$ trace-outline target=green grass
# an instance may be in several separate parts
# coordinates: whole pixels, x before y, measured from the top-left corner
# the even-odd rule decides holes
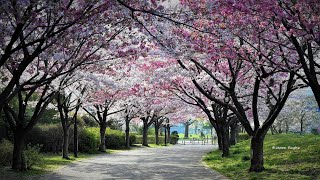
[[[298,179],[320,179],[320,135],[308,135],[286,134],[279,134],[277,135],[267,135],[264,145],[264,160],[265,162],[264,167],[267,169],[263,172],[259,173],[248,172],[250,164],[250,160],[246,160],[246,157],[250,157],[250,140],[243,141],[232,147],[230,149],[231,156],[227,158],[221,158],[221,152],[217,151],[210,152],[204,159],[208,166],[226,176],[232,179],[273,179],[277,180]],[[293,150],[288,148],[288,146],[295,147],[299,147],[300,149]],[[287,147],[287,149],[275,149],[272,147]]]
[[[21,179],[33,177],[39,175],[56,170],[57,169],[73,162],[79,161],[90,157],[92,157],[96,154],[84,154],[80,153],[78,158],[76,158],[72,156],[70,156],[70,160],[63,159],[61,154],[55,154],[50,153],[46,154],[41,154],[42,158],[41,162],[37,165],[34,165],[30,170],[22,172],[17,172],[10,169],[10,167],[1,167],[0,170],[0,179],[6,178],[7,179]],[[109,153],[111,152],[106,152]]]

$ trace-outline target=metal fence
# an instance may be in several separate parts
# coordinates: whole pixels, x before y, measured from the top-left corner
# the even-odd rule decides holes
[[[197,138],[179,139],[178,144],[187,145],[213,145],[217,144],[217,140],[214,136],[214,138],[205,137],[203,138]]]

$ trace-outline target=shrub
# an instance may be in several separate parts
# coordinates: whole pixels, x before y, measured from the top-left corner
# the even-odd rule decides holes
[[[232,153],[235,154],[240,154],[242,152],[238,149],[237,149]]]
[[[92,127],[97,127],[100,125],[90,116],[82,116],[82,118],[81,118],[83,121],[85,126]]]
[[[170,134],[173,135],[178,135],[178,132],[176,131],[174,131]]]
[[[132,133],[131,132],[129,136],[130,144],[131,145],[136,144],[136,134]]]
[[[34,165],[40,164],[42,160],[42,158],[40,154],[39,155],[41,147],[40,145],[30,146],[32,145],[28,144],[25,151],[24,150],[26,161],[27,169],[32,169],[30,168]]]
[[[30,133],[26,141],[28,143],[29,143],[34,146],[38,144],[42,145],[41,146],[41,151],[44,152],[52,152],[56,153],[61,152],[62,148],[63,138],[63,132],[62,128],[60,124],[46,124],[44,125],[40,125],[33,128]],[[70,130],[70,141],[68,142],[71,142],[72,138],[72,133]]]
[[[108,128],[106,130],[106,139],[105,137],[106,148],[113,149],[118,149],[124,147],[125,143],[125,133],[119,130],[115,130]],[[89,127],[91,128],[86,128],[86,131],[90,132],[92,135],[91,140],[89,141],[93,141],[93,139],[95,139],[97,144],[95,149],[97,149],[98,146],[100,141],[100,129],[96,127]],[[130,133],[130,137],[129,135],[131,145],[136,143],[136,136],[134,133]],[[79,139],[79,151],[80,150],[81,152],[80,147],[81,143]],[[81,140],[83,137],[79,137]],[[93,146],[92,147],[93,149]]]
[[[242,160],[245,161],[249,161],[250,159],[250,157],[245,155],[245,156],[242,157]]]
[[[155,144],[155,136],[153,135],[148,135],[148,143],[151,144]],[[142,135],[136,135],[136,143],[138,144],[142,144]],[[164,144],[164,136],[159,136],[159,144]]]
[[[12,160],[13,145],[9,140],[3,139],[0,143],[0,165],[4,166],[9,165],[11,164]]]
[[[99,130],[97,134],[96,130],[97,128],[83,128],[79,133],[79,147],[78,145],[79,151],[83,152],[92,153],[96,152],[99,144]]]
[[[244,133],[240,133],[238,138],[239,138],[237,142],[240,142],[250,139],[250,136],[248,134]]]
[[[170,144],[177,144],[177,143],[179,139],[179,135],[177,134],[171,134],[170,139]]]
[[[107,128],[106,133],[106,137],[105,139],[106,143],[106,147],[109,148],[120,148],[124,146],[125,142],[125,134],[122,132],[118,130],[114,130],[109,128]]]
[[[312,130],[311,128],[311,133],[317,135],[319,135],[318,129],[314,128]]]

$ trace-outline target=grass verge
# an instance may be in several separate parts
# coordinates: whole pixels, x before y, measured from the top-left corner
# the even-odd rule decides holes
[[[297,179],[320,179],[320,148],[319,144],[320,140],[320,135],[308,135],[286,134],[279,134],[275,135],[267,135],[264,144],[264,160],[265,162],[264,167],[267,169],[263,172],[259,173],[248,172],[250,164],[250,140],[243,141],[230,148],[230,157],[226,158],[221,158],[221,152],[217,150],[209,153],[204,159],[204,160],[209,167],[232,179],[273,179],[278,180]]]

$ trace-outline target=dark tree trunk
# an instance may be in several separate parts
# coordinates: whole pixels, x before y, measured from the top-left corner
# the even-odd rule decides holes
[[[144,146],[148,146],[148,127],[147,122],[144,122],[143,125],[143,140],[142,145]]]
[[[100,140],[99,151],[104,152],[106,151],[106,146],[105,137],[106,129],[106,125],[102,124],[101,126],[100,124]]]
[[[229,142],[229,126],[227,124],[223,124],[221,129],[222,131],[222,157],[228,157],[229,155],[229,145],[230,147]]]
[[[264,170],[263,145],[265,135],[255,135],[257,136],[253,136],[251,140],[251,165],[249,171],[252,172],[260,172]]]
[[[217,138],[218,142],[218,146],[219,150],[222,150],[223,145],[222,142],[222,133],[221,132],[216,130]]]
[[[189,123],[185,124],[185,129],[184,138],[188,138],[189,132],[189,124],[187,124]]]
[[[130,133],[129,135],[130,131],[130,126],[129,128],[130,121],[126,120],[125,123],[126,127],[125,132],[125,146],[128,148],[130,148]]]
[[[62,148],[63,152],[63,158],[66,159],[70,159],[68,154],[69,144],[69,140],[70,128],[68,127],[64,127],[63,130],[63,150]]]
[[[320,108],[320,92],[319,94],[320,90],[320,85],[315,83],[315,85],[311,86],[310,86],[313,92],[315,98],[318,105],[318,108]],[[315,82],[317,81],[316,79]]]
[[[155,141],[156,145],[159,145],[159,127],[155,126]]]
[[[286,127],[286,133],[290,132],[289,131],[289,125],[287,120],[285,121]]]
[[[76,157],[77,159],[78,155],[78,125],[77,118],[75,118],[74,127],[74,157]]]
[[[25,148],[25,134],[22,128],[17,128],[17,129],[14,134],[14,147],[13,151],[12,168],[13,170],[26,171],[27,169],[27,164],[26,164],[24,152]]]
[[[170,132],[171,134],[170,130],[170,126],[168,124],[167,129],[167,142],[171,143],[170,142]]]
[[[236,133],[234,129],[231,129],[230,134],[230,145],[235,145],[236,143]]]
[[[240,126],[238,125],[236,129],[236,135],[235,133],[236,137],[236,143],[239,142],[239,136],[240,130]]]
[[[230,127],[230,145],[235,145],[236,143],[236,139],[238,132],[238,124],[232,124]]]
[[[301,116],[300,121],[300,135],[304,134],[303,133],[303,121],[305,114],[305,113]]]
[[[275,132],[274,127],[274,126],[273,124],[270,128],[271,134],[274,135],[275,134],[274,130]]]

